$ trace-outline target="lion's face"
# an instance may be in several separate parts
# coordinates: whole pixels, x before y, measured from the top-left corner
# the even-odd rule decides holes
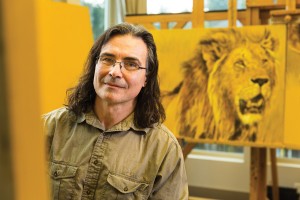
[[[224,56],[214,64],[213,69],[209,77],[208,92],[209,97],[215,115],[221,117],[221,109],[225,106],[219,104],[230,104],[226,107],[230,107],[235,119],[239,119],[242,123],[250,125],[258,123],[261,120],[267,105],[268,105],[275,82],[275,66],[274,61],[267,50],[259,44],[251,44],[242,45],[234,49]]]

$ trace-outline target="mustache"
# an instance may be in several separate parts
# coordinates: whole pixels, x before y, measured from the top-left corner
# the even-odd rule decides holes
[[[105,76],[102,80],[101,82],[105,84],[106,84],[122,88],[127,88],[127,84],[123,81],[121,79],[117,79],[110,76]]]

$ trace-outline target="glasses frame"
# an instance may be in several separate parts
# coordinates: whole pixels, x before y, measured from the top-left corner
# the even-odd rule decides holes
[[[126,65],[123,63],[127,61],[122,61],[118,62],[114,59],[113,58],[109,58],[115,62],[111,65],[109,66],[111,67],[116,67],[114,66],[118,63],[120,67],[120,69],[124,68],[125,70],[130,71],[136,71],[142,69],[147,69],[146,67],[142,67],[137,63],[133,63],[135,64],[139,67],[137,68],[136,68],[133,70],[129,70],[124,66]],[[105,64],[101,61],[101,57],[99,56],[96,57],[96,62],[99,62],[100,63],[108,66],[109,65]]]

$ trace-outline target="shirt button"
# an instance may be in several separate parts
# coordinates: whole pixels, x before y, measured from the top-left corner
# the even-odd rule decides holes
[[[124,189],[125,192],[129,191],[128,190],[127,185]]]
[[[94,160],[93,164],[94,162],[94,165],[97,165],[98,164],[98,160]]]
[[[58,171],[55,171],[53,175],[56,177],[60,174],[59,173]]]

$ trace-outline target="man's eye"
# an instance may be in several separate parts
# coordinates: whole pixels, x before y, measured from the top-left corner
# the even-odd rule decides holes
[[[100,60],[103,64],[114,64],[115,60],[114,62],[114,59],[106,57],[101,57]]]
[[[134,70],[138,68],[138,64],[134,62],[125,61],[124,63],[124,67],[127,69],[132,70]]]

